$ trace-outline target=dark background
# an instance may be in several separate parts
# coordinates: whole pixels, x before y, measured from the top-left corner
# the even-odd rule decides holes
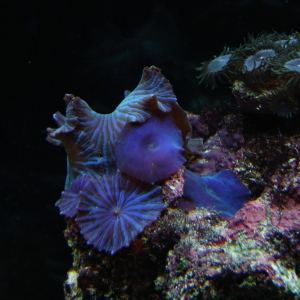
[[[220,97],[230,97],[229,88],[213,92],[198,85],[195,68],[202,62],[220,54],[225,45],[233,47],[242,44],[248,33],[270,32],[275,31],[290,33],[292,29],[299,31],[300,1],[258,1],[227,1],[223,0],[197,1],[106,1],[97,0],[77,1],[67,0],[35,1],[0,0],[0,62],[1,111],[0,226],[0,299],[63,299],[62,283],[72,263],[71,253],[63,237],[64,221],[54,204],[59,198],[64,185],[66,166],[64,150],[49,144],[45,140],[47,127],[56,127],[51,115],[58,110],[64,113],[65,109],[63,98],[65,93],[72,93],[86,100],[92,108],[101,113],[111,113],[122,99],[125,89],[134,89],[139,82],[143,67],[153,65],[159,67],[172,84],[180,105],[197,113],[201,107]]]

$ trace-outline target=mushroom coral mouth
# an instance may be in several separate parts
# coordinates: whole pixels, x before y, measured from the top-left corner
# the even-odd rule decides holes
[[[177,172],[185,161],[184,155],[183,142],[181,131],[176,127],[172,117],[168,114],[163,113],[159,111],[155,111],[147,122],[141,123],[136,122],[132,123],[127,123],[120,134],[115,145],[115,153],[118,169],[123,172],[133,177],[149,183],[153,183],[168,177],[173,173]]]

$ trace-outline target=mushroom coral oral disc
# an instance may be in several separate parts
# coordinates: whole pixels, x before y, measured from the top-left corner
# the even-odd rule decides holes
[[[185,182],[184,189],[184,195],[194,201],[196,207],[208,208],[212,208],[217,211],[222,218],[227,219],[231,218],[245,203],[250,198],[250,193],[247,187],[243,185],[233,172],[228,170],[223,170],[213,175],[207,176],[199,176],[186,169],[184,173]]]
[[[134,122],[127,123],[120,134],[116,142],[115,151],[117,166],[120,171],[140,180],[150,183],[153,183],[166,178],[173,173],[177,172],[185,161],[184,155],[183,142],[181,131],[176,126],[170,115],[156,110],[147,122],[142,123]]]
[[[165,207],[162,200],[161,189],[159,186],[151,185],[135,180],[127,178],[119,173],[115,175],[103,176],[96,179],[91,179],[85,187],[80,193],[81,198],[76,221],[78,222],[81,232],[89,244],[93,244],[99,251],[104,250],[112,254],[123,247],[128,246],[131,241],[148,225],[152,222],[155,221]]]

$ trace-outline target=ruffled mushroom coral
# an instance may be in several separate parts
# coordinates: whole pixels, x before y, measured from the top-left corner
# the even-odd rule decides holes
[[[184,144],[181,132],[176,126],[171,116],[156,110],[150,119],[144,123],[132,122],[127,123],[121,132],[116,142],[115,151],[118,169],[123,172],[128,174],[133,177],[149,183],[153,183],[168,177],[173,173],[177,172],[185,161],[183,144]]]
[[[64,99],[67,105],[67,116],[65,117],[58,112],[53,116],[59,127],[58,129],[48,128],[48,141],[56,145],[62,145],[67,149],[68,155],[68,162],[72,161],[69,156],[70,151],[78,154],[82,150],[72,149],[68,142],[72,132],[83,132],[89,139],[94,148],[98,150],[100,156],[103,157],[101,164],[107,174],[115,173],[115,167],[114,144],[120,132],[127,122],[144,122],[151,117],[153,109],[157,109],[165,113],[170,112],[177,99],[168,80],[161,74],[160,69],[153,66],[144,68],[141,80],[137,87],[130,93],[126,93],[125,98],[112,114],[99,114],[92,110],[85,101],[68,93]],[[74,172],[69,163],[70,173]],[[69,185],[76,176],[75,176],[68,183]],[[85,165],[87,170],[90,167]]]
[[[296,32],[289,35],[275,33],[270,34],[264,33],[260,34],[256,37],[249,35],[247,42],[239,47],[231,50],[230,54],[222,55],[216,58],[211,61],[202,63],[201,67],[195,69],[201,72],[198,78],[201,78],[200,83],[204,81],[213,87],[216,87],[216,81],[222,73],[227,76],[233,94],[240,108],[245,111],[260,113],[275,113],[281,116],[290,117],[299,111],[300,91],[300,78],[299,73],[300,34]],[[208,70],[215,70],[210,72]]]

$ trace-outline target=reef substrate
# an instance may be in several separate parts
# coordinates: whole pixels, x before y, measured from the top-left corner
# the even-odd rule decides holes
[[[188,114],[188,118],[191,125],[193,138],[203,138],[202,154],[192,154],[187,157],[187,167],[199,174],[205,174],[229,168],[238,174],[243,183],[249,187],[252,193],[252,199],[229,220],[222,220],[216,212],[200,209],[192,209],[187,205],[182,204],[182,190],[183,178],[181,170],[162,184],[164,198],[168,203],[172,203],[159,219],[149,226],[131,243],[130,247],[121,249],[113,255],[98,251],[86,243],[74,219],[66,218],[68,225],[65,236],[73,252],[74,262],[64,286],[66,299],[242,299],[254,299],[263,295],[264,299],[298,299],[300,295],[300,191],[299,160],[300,138],[299,121],[295,118],[287,120],[273,115],[269,115],[268,126],[264,127],[259,125],[265,118],[258,119],[256,114],[257,126],[253,126],[253,115],[242,115],[232,112],[231,107],[203,111],[200,115]]]

